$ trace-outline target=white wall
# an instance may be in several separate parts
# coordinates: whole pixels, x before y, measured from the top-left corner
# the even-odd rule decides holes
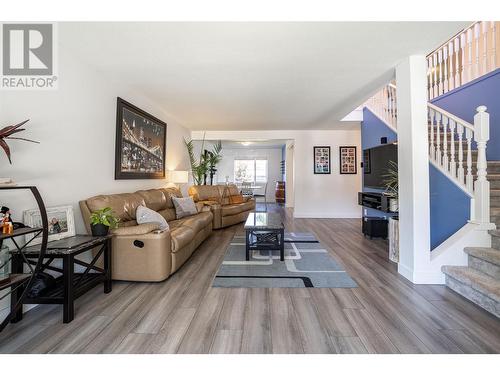
[[[357,192],[361,190],[361,171],[359,164],[361,160],[360,129],[359,125],[332,124],[333,130],[287,131],[210,131],[205,134],[207,140],[214,140],[218,139],[225,140],[289,139],[294,141],[294,164],[293,168],[294,184],[294,217],[323,218],[356,218],[362,216],[357,201]],[[358,173],[354,175],[339,175],[339,146],[357,146],[358,156]],[[328,175],[313,175],[313,149],[314,145],[323,146],[331,146],[331,165],[332,173]],[[203,138],[203,132],[191,132],[192,139],[199,139]]]
[[[116,97],[119,96],[143,109],[167,123],[167,169],[187,170],[189,165],[182,137],[189,137],[190,133],[172,119],[163,107],[152,102],[135,90],[117,83],[110,82],[96,72],[60,49],[59,62],[59,89],[55,91],[0,91],[0,127],[29,119],[27,130],[21,135],[41,142],[36,144],[12,140],[9,144],[12,152],[13,165],[9,165],[6,156],[0,151],[0,177],[11,177],[20,184],[31,184],[37,186],[47,206],[72,205],[74,209],[77,233],[84,233],[84,227],[77,201],[99,194],[130,192],[140,189],[166,186],[165,180],[114,180],[116,113]],[[1,193],[0,204],[10,207],[15,221],[21,221],[23,210],[37,207],[29,193]]]

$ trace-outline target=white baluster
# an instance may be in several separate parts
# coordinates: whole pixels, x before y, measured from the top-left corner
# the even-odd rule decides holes
[[[442,67],[443,93],[449,92],[448,81],[449,58],[448,46],[449,45],[445,45],[442,50],[443,60]]]
[[[468,29],[466,34],[467,36],[467,77],[466,82],[470,82],[473,78],[472,60],[473,58],[473,31],[470,27],[470,29]]]
[[[458,143],[458,164],[457,175],[459,180],[461,184],[464,184],[464,176],[463,155],[463,133],[464,129],[463,125],[457,123]]]
[[[454,135],[455,127],[455,121],[451,119],[449,119],[450,139],[451,141],[450,146],[451,144],[450,153],[450,173],[453,178],[456,178],[457,175],[455,157],[455,133]]]
[[[477,78],[479,74],[478,72],[479,58],[478,60],[479,53],[478,48],[479,46],[478,39],[477,23],[476,23],[471,27],[472,45],[471,61],[472,67],[472,73],[471,80]]]
[[[480,223],[490,223],[490,185],[487,179],[487,172],[486,149],[489,138],[489,115],[486,111],[487,107],[483,106],[477,107],[477,113],[474,117],[474,139],[477,144],[478,153],[477,168],[477,179],[474,184],[475,204],[475,220]]]
[[[454,67],[455,61],[455,47],[454,40],[453,40],[449,43],[448,47],[448,51],[449,57],[448,56],[449,77],[449,90],[453,90],[456,86],[455,85],[455,65]]]
[[[430,137],[430,141],[429,154],[431,159],[435,161],[435,156],[436,156],[435,152],[434,135],[434,123],[435,111],[431,109],[428,109],[429,124],[430,128],[429,131]]]
[[[488,21],[486,22],[481,22],[480,25],[480,29],[482,32],[482,38],[483,36],[482,45],[482,73],[483,75],[489,72],[488,50],[489,36],[489,23]]]
[[[473,133],[471,129],[467,128],[465,130],[466,135],[467,147],[467,157],[466,161],[467,165],[466,184],[467,189],[471,192],[473,192],[473,186],[472,165],[472,156],[471,143],[473,135]]]
[[[437,63],[438,71],[438,96],[442,94],[443,94],[444,90],[443,89],[443,71],[442,66],[443,56],[443,52],[441,48],[437,53],[438,59],[438,65]]]
[[[440,135],[441,117],[441,113],[436,112],[435,116],[436,122],[436,155],[435,159],[439,166],[442,166],[442,161],[441,144]]]
[[[454,70],[455,78],[455,84],[454,88],[458,87],[461,85],[460,78],[461,65],[460,64],[460,54],[461,52],[460,37],[456,38],[455,38],[454,42],[455,58],[455,72]]]
[[[443,115],[442,117],[443,133],[443,156],[442,163],[444,168],[447,172],[449,171],[448,144],[447,130],[448,122],[448,117],[447,117]]]
[[[433,96],[434,98],[438,96],[438,74],[437,57],[437,53],[434,53],[433,56]]]

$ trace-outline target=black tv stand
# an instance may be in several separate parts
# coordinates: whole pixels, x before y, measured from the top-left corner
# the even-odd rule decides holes
[[[358,192],[358,204],[362,206],[378,210],[383,212],[390,213],[390,207],[389,203],[390,197],[382,193],[374,192]]]

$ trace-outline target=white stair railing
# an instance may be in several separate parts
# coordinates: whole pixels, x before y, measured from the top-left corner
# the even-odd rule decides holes
[[[483,21],[476,22],[453,37],[427,56],[428,74],[428,100],[435,98],[447,92],[463,85],[500,67],[500,21]]]
[[[364,106],[368,107],[371,111],[375,114],[388,125],[395,130],[397,129],[397,108],[396,91],[396,87],[393,83],[389,83],[369,99],[365,102]]]
[[[472,214],[473,221],[480,223],[490,223],[490,190],[487,178],[487,170],[486,149],[489,138],[489,116],[485,106],[478,106],[473,125],[428,102],[429,136],[429,155],[430,161],[472,197],[475,205]],[[476,164],[477,176],[475,182],[473,175],[474,164]],[[476,142],[477,150],[472,150],[472,140]]]

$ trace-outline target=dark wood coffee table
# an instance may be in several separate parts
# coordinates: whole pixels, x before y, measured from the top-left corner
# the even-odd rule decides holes
[[[255,250],[259,250],[280,251],[280,260],[284,262],[284,227],[282,219],[278,213],[264,212],[250,212],[244,227],[246,234],[246,260],[250,261],[250,251]]]

